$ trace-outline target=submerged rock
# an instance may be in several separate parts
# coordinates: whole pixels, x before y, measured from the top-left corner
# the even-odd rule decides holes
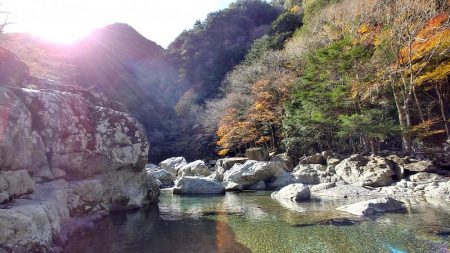
[[[362,216],[366,216],[373,215],[378,213],[382,213],[406,210],[404,203],[389,197],[385,197],[383,198],[373,199],[337,208],[338,210],[350,213],[355,215]]]
[[[175,183],[175,187],[173,189],[174,194],[225,194],[225,187],[217,181],[210,178],[205,177],[201,177],[185,176],[187,177],[182,177],[178,179]]]
[[[272,193],[271,197],[275,199],[282,200],[289,200],[297,202],[304,201],[310,199],[310,191],[309,187],[302,184],[292,184],[282,188],[280,191]]]

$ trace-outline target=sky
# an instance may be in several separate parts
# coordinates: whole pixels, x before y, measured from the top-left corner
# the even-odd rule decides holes
[[[97,28],[117,22],[126,23],[130,25],[147,38],[154,41],[164,47],[168,46],[183,30],[191,28],[197,20],[204,20],[208,13],[226,8],[233,0],[109,0],[0,0],[0,11],[8,12],[7,17],[10,24],[6,27],[5,32],[23,32],[33,34],[53,42],[68,43],[75,41],[84,35]],[[1,18],[5,19],[5,14],[2,14]]]

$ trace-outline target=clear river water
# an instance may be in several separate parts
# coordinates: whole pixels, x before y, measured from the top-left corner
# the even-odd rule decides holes
[[[391,213],[365,220],[336,211],[335,207],[359,201],[355,199],[335,200],[314,199],[301,203],[279,202],[270,198],[270,192],[254,192],[228,193],[224,196],[178,196],[163,190],[158,205],[135,211],[114,213],[96,223],[93,229],[76,235],[70,240],[65,253],[81,253],[169,252],[291,252],[391,252],[395,253],[410,252],[450,252],[450,206],[437,201],[428,203],[422,201],[408,200],[409,207],[407,213]]]

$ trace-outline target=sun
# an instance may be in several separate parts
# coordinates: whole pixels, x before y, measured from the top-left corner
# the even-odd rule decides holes
[[[46,41],[61,44],[71,44],[76,42],[85,36],[89,33],[90,29],[79,25],[63,23],[64,24],[42,24],[38,26],[28,29],[29,32],[38,37]]]

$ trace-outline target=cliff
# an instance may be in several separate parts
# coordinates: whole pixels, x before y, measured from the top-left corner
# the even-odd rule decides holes
[[[144,129],[121,105],[107,100],[100,96],[77,87],[66,86],[33,77],[20,78],[24,73],[16,71],[0,71],[3,75],[0,90],[0,250],[13,251],[29,251],[45,252],[63,243],[66,227],[79,218],[112,210],[142,207],[156,200],[159,193],[156,183],[144,172],[149,146]],[[18,59],[4,49],[0,49],[8,58],[0,62],[10,61],[9,66],[23,66]]]

